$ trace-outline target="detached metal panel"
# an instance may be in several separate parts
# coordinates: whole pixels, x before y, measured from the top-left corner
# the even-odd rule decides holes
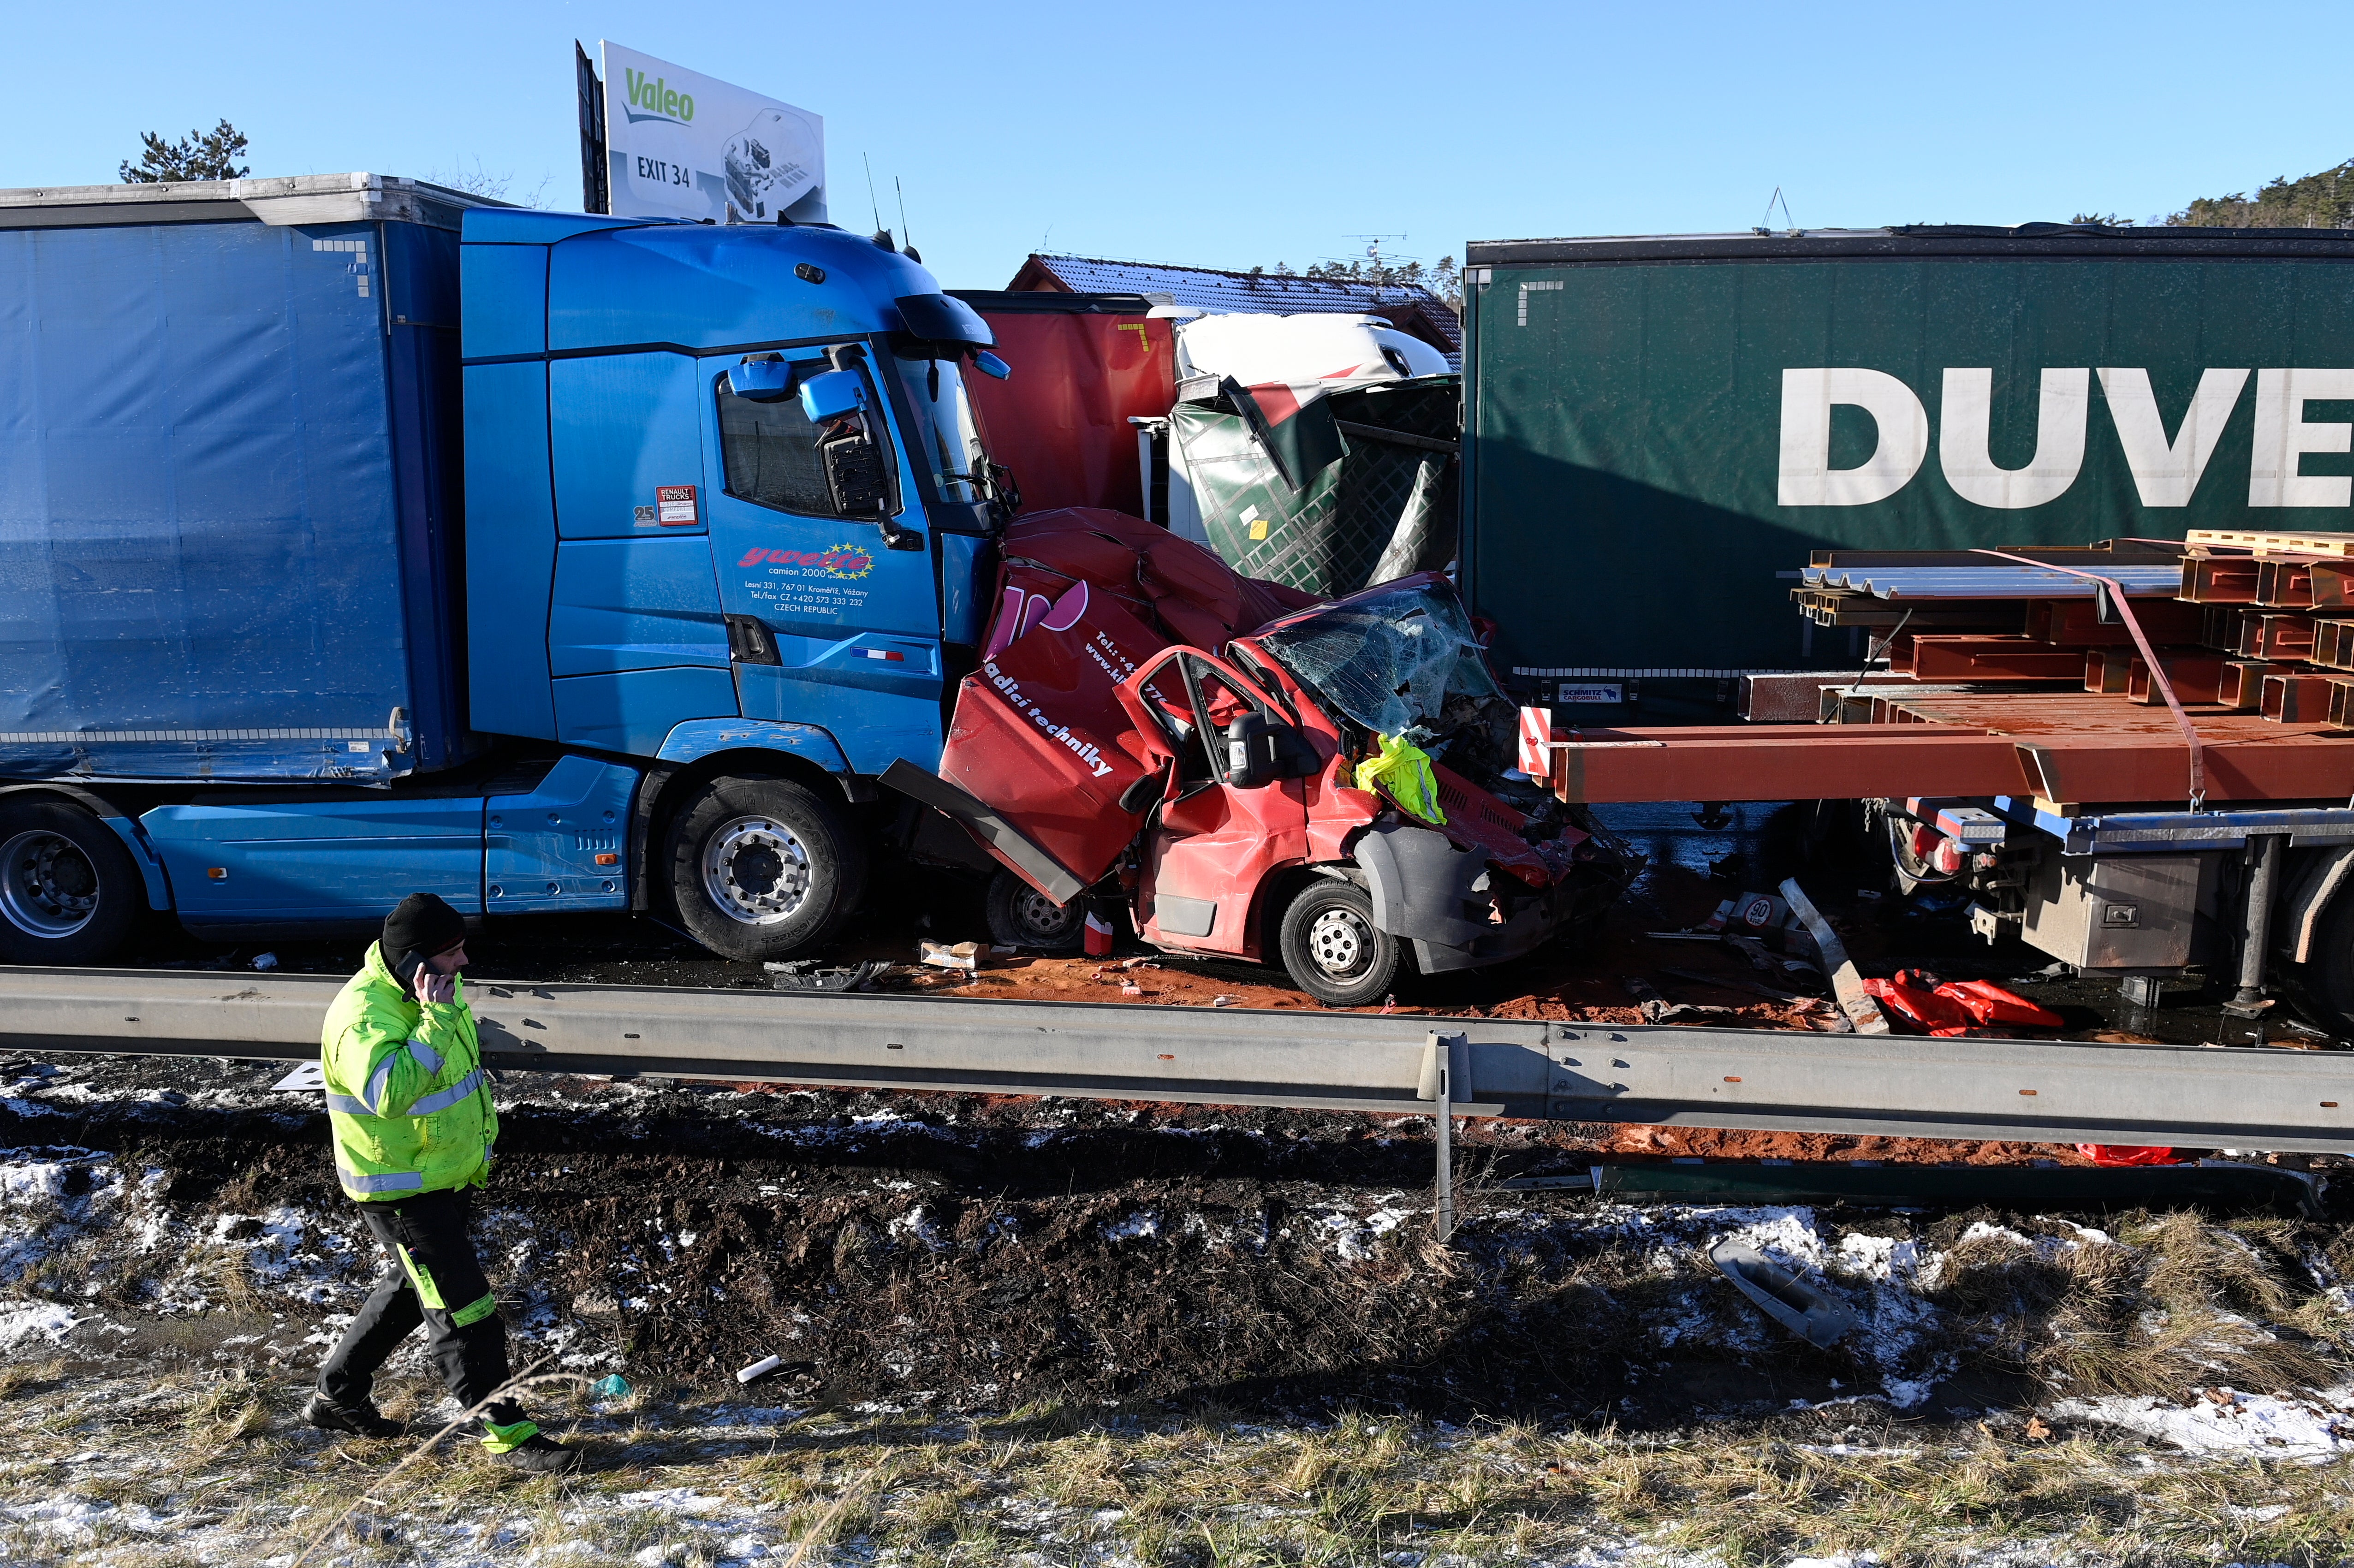
[[[1499,621],[1498,662],[1526,686],[1551,675],[1785,669],[1851,661],[1845,641],[1820,634],[1809,650],[1780,581],[1820,548],[1967,548],[2181,535],[2185,527],[2349,529],[2344,429],[2354,351],[2354,238],[2303,231],[2039,232],[1941,228],[1803,236],[1489,242],[1469,247],[1465,588],[1476,610]],[[2304,389],[2282,383],[2288,368],[2326,373]]]
[[[454,390],[454,245],[409,225],[359,222],[273,228],[218,203],[219,220],[22,227],[0,220],[0,325],[12,374],[0,378],[0,777],[382,780],[456,760],[463,747],[448,625],[455,507],[450,401]]]

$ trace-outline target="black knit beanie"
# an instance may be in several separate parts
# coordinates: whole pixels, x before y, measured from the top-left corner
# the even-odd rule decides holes
[[[380,948],[387,966],[398,975],[410,957],[429,958],[451,948],[465,940],[464,918],[441,897],[429,893],[419,893],[407,895],[385,920]]]

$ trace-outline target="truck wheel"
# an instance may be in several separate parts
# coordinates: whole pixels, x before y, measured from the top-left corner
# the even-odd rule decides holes
[[[112,832],[86,810],[57,801],[35,800],[0,806],[0,960],[16,964],[74,965],[96,963],[107,958],[131,935],[145,905],[144,888],[133,856]]]
[[[782,959],[809,948],[829,937],[861,902],[867,869],[866,846],[838,809],[801,784],[776,778],[722,778],[704,785],[675,816],[667,837],[672,893],[682,922],[695,938],[723,958],[748,960]]]
[[[1076,953],[1084,943],[1085,899],[1076,898],[1066,905],[1057,905],[1011,873],[1001,868],[993,874],[985,897],[985,916],[992,942],[1002,947],[1017,947],[1055,954]]]
[[[1355,885],[1320,877],[1291,902],[1281,921],[1278,946],[1284,966],[1299,987],[1331,1006],[1361,1006],[1381,999],[1391,990],[1402,959],[1399,939],[1376,928],[1370,895]]]

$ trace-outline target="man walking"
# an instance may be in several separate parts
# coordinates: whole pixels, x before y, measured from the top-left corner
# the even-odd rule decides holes
[[[440,1376],[461,1406],[472,1410],[509,1378],[504,1336],[493,1292],[467,1235],[472,1191],[485,1185],[498,1124],[459,970],[465,962],[463,917],[436,895],[414,893],[394,909],[360,971],[342,989],[325,1017],[322,1060],[339,1181],[389,1258],[388,1268],[324,1364],[304,1416],[313,1426],[377,1437],[398,1436],[405,1427],[377,1412],[371,1393],[373,1376],[402,1340],[422,1322]],[[535,1472],[567,1471],[578,1456],[546,1438],[511,1399],[501,1399],[482,1412],[483,1446],[504,1462]]]

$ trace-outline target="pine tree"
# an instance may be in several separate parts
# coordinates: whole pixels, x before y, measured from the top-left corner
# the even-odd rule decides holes
[[[2185,210],[2167,220],[2178,226],[2239,228],[2301,228],[2342,229],[2354,227],[2354,159],[2295,181],[2276,176],[2252,197],[2244,193],[2192,200]]]
[[[155,183],[237,179],[249,175],[249,167],[235,161],[248,150],[248,138],[224,119],[210,132],[196,130],[176,142],[167,142],[155,132],[143,132],[143,154],[136,164],[127,160],[120,165],[120,177],[125,183]]]

